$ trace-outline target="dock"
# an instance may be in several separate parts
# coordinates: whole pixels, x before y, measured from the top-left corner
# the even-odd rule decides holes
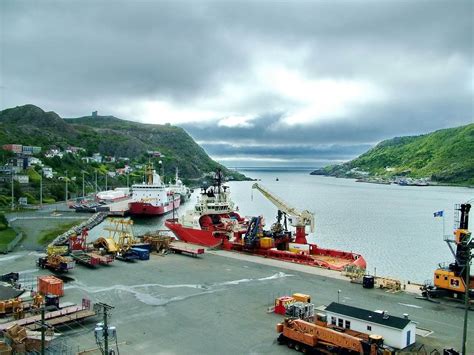
[[[182,253],[190,255],[196,257],[202,254],[204,254],[205,249],[202,247],[179,241],[172,241],[170,244],[169,249],[173,251],[175,253],[181,254]]]
[[[59,310],[51,312],[45,313],[45,321],[50,325],[59,325],[67,323],[71,321],[76,321],[80,320],[96,315],[94,311],[89,309],[81,306],[70,306]],[[41,314],[17,320],[11,321],[7,323],[0,324],[0,331],[3,331],[12,326],[16,324],[22,326],[26,327],[31,330],[35,330],[40,328],[39,322],[41,322]]]

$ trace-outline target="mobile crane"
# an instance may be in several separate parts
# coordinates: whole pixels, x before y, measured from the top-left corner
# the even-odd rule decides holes
[[[257,183],[253,183],[252,189],[256,189],[262,193],[262,195],[275,205],[278,209],[277,222],[272,226],[272,230],[283,229],[281,225],[281,220],[282,214],[288,218],[288,222],[296,229],[294,242],[300,244],[307,244],[305,228],[310,225],[310,232],[314,232],[314,214],[306,210],[300,211],[290,205],[278,197],[262,186]]]
[[[466,285],[468,288],[468,298],[474,298],[474,276],[470,275],[469,266],[471,258],[471,251],[474,247],[474,241],[468,228],[469,213],[471,206],[468,202],[456,206],[456,222],[458,222],[458,228],[454,230],[453,237],[449,236],[444,237],[454,257],[454,262],[447,265],[440,264],[438,269],[434,270],[434,280],[433,285],[426,283],[421,287],[422,295],[427,298],[436,297],[442,297],[463,298],[466,293]]]
[[[383,337],[376,335],[367,335],[363,338],[330,328],[323,322],[319,322],[313,323],[298,319],[285,318],[283,322],[277,324],[276,331],[280,334],[277,340],[279,344],[285,344],[289,347],[301,352],[306,353],[317,351],[317,353],[335,353],[339,354],[341,353],[367,355],[385,354],[390,355],[393,353],[387,349],[383,350]]]

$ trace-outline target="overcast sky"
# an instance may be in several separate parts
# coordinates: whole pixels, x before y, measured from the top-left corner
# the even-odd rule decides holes
[[[320,166],[353,158],[382,140],[394,136],[419,134],[473,122],[474,69],[473,64],[473,1],[379,1],[117,1],[95,0],[67,1],[35,1],[1,0],[0,4],[1,22],[0,45],[1,109],[31,103],[66,117],[84,116],[97,109],[100,114],[149,123],[170,123],[184,127],[212,157],[228,166]]]

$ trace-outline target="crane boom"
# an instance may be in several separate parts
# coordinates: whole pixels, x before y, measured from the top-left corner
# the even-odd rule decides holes
[[[262,186],[257,183],[253,183],[252,189],[256,189],[261,192],[264,197],[265,197],[277,207],[277,209],[281,211],[286,214],[289,218],[293,220],[293,226],[299,227],[309,225],[310,227],[310,231],[314,233],[314,214],[306,210],[300,211],[293,207],[283,200],[269,191],[269,190]]]

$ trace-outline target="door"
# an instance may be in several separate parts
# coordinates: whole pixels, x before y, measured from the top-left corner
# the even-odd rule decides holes
[[[410,329],[407,333],[407,341],[406,346],[409,346],[411,344],[410,341],[411,334],[411,330]]]

